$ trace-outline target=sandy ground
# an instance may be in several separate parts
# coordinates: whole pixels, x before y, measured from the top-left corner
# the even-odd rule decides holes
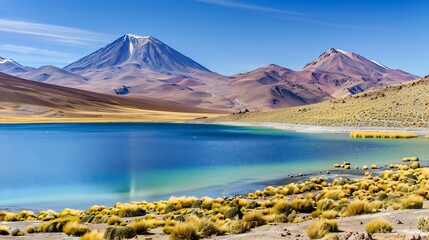
[[[429,135],[429,129],[423,128],[405,128],[383,127],[333,127],[327,126],[309,125],[305,125],[286,123],[260,122],[236,122],[229,121],[225,122],[212,122],[209,124],[217,124],[235,126],[258,127],[262,127],[271,128],[290,131],[310,133],[349,133],[353,131],[372,131],[395,132],[408,132],[415,133],[419,135],[424,136]],[[207,123],[205,122],[195,121],[194,123]]]
[[[429,216],[429,200],[424,205],[424,209],[412,210],[382,211],[378,213],[349,217],[339,218],[338,221],[340,232],[336,233],[339,237],[347,232],[351,232],[356,231],[362,233],[366,232],[364,229],[367,222],[374,218],[384,218],[390,221],[393,227],[393,232],[385,234],[377,234],[373,235],[374,239],[410,239],[414,236],[419,235],[422,237],[427,237],[428,233],[421,232],[416,228],[418,216]],[[307,228],[313,221],[305,221],[297,224],[285,223],[267,225],[255,228],[248,232],[243,234],[218,236],[210,239],[235,239],[239,240],[254,239],[264,240],[275,239],[299,239],[305,240],[309,239],[305,232]],[[62,233],[37,233],[20,237],[4,236],[0,236],[0,239],[10,239],[59,240],[77,240],[77,237],[70,237]],[[167,240],[169,236],[162,233],[161,228],[158,228],[151,231],[152,235],[140,235],[137,239]],[[41,222],[2,222],[1,224],[11,228],[16,228],[25,229],[26,226],[31,225],[37,226]],[[97,229],[106,227],[100,224],[97,226],[90,225]]]

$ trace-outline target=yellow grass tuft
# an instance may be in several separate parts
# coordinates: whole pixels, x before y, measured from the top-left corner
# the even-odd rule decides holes
[[[75,236],[80,237],[78,236],[82,236],[85,234],[90,231],[86,226],[76,221],[69,221],[63,228],[63,232],[68,235]]]
[[[107,221],[106,224],[109,225],[119,225],[123,222],[121,218],[117,216],[113,215],[115,216],[111,216]]]
[[[416,138],[417,136],[417,134],[404,132],[351,132],[350,135],[351,138]]]
[[[170,240],[181,240],[185,239],[190,240],[197,240],[198,238],[197,231],[194,226],[190,223],[178,223],[173,229],[169,237]]]
[[[0,224],[0,235],[9,235],[10,233],[7,227],[5,226],[1,226]]]
[[[104,240],[103,235],[103,233],[101,233],[97,230],[93,230],[89,232],[88,232],[81,237],[80,240]]]
[[[338,222],[335,220],[319,220],[309,225],[306,232],[310,239],[318,239],[322,238],[328,234],[332,232],[334,232],[338,231]]]
[[[404,209],[421,209],[423,206],[423,197],[422,197],[418,195],[410,195],[401,200],[401,208]]]
[[[383,233],[390,232],[393,230],[392,226],[388,220],[381,218],[376,218],[371,220],[366,224],[365,228],[366,232],[371,233]]]
[[[351,202],[350,203],[347,207],[345,215],[347,216],[351,216],[360,215],[366,213],[367,209],[367,202],[365,201],[359,200],[355,200]]]
[[[30,225],[26,227],[26,232],[30,234],[35,233],[36,233],[36,228],[34,226]]]

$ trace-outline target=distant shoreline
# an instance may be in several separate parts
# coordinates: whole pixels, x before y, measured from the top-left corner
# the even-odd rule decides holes
[[[232,126],[253,127],[260,127],[276,129],[288,131],[298,132],[305,133],[330,133],[347,134],[354,131],[370,131],[393,132],[407,132],[414,133],[420,136],[424,136],[429,135],[429,129],[423,128],[406,128],[384,127],[355,127],[351,126],[347,127],[346,126],[336,127],[316,125],[306,125],[286,123],[264,122],[245,122],[223,121],[217,122],[193,122],[199,124],[215,124]]]

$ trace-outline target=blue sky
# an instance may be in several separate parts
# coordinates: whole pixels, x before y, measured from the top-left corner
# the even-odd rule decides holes
[[[354,52],[382,63],[392,68],[399,68],[421,76],[429,74],[429,19],[427,15],[429,11],[429,0],[289,0],[267,1],[237,0],[143,0],[139,1],[125,0],[118,1],[96,0],[0,0],[0,56],[14,59],[24,65],[36,67],[49,64],[62,67],[100,48],[124,34],[151,35],[155,37],[212,70],[224,74],[231,74],[242,72],[273,63],[296,70],[300,69],[308,62],[314,59],[326,50],[332,47]]]

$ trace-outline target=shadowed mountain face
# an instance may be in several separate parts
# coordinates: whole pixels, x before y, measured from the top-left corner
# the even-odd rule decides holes
[[[143,37],[127,34],[95,52],[61,69],[51,66],[46,66],[35,69],[25,68],[15,62],[13,66],[3,67],[5,71],[17,76],[37,81],[81,89],[89,91],[117,95],[123,98],[138,97],[145,97],[172,101],[188,106],[224,111],[253,110],[260,110],[289,107],[315,103],[415,79],[417,76],[398,70],[389,68],[377,62],[369,60],[359,55],[332,48],[325,52],[316,59],[308,64],[300,71],[295,71],[276,65],[271,65],[259,68],[249,72],[230,76],[224,76],[213,72],[153,37]]]

